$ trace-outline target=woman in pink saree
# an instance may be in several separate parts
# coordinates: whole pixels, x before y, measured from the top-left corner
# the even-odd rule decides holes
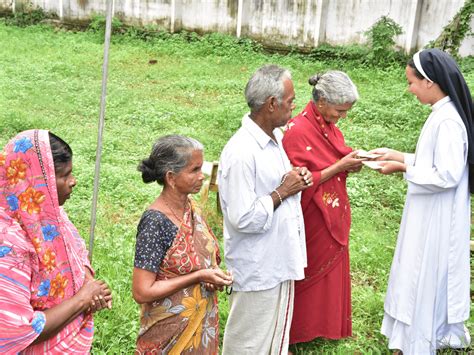
[[[94,279],[84,242],[61,206],[69,198],[76,181],[72,173],[72,151],[65,141],[45,130],[31,130],[20,133],[7,144],[0,156],[0,346],[0,352],[32,354],[89,353],[93,335],[93,325],[92,312],[111,307],[111,293],[107,285],[102,281]]]

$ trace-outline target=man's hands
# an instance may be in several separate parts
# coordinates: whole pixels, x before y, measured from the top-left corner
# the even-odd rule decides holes
[[[295,167],[290,171],[283,176],[281,184],[275,191],[277,191],[282,200],[297,193],[304,190],[313,185],[313,180],[312,173],[305,167]]]

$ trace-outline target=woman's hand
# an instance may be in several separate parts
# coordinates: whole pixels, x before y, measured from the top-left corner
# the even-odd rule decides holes
[[[199,270],[200,276],[200,282],[204,283],[205,286],[210,285],[214,285],[214,288],[221,290],[223,286],[230,286],[233,282],[233,278],[230,272],[226,272],[217,267],[218,268],[205,269]]]
[[[112,307],[112,296],[110,292],[110,296],[105,297],[102,295],[97,296],[92,299],[90,303],[90,308],[86,311],[94,313],[103,309],[108,308],[106,309],[111,309]],[[85,283],[90,282],[95,280],[91,270],[88,266],[85,266]],[[105,284],[107,287],[108,288],[108,284]]]
[[[357,158],[358,150],[355,150],[333,164],[326,168],[321,171],[321,175],[319,181],[319,185],[327,181],[342,172],[357,172],[361,170],[362,166],[362,161],[367,160],[366,158]]]
[[[211,269],[202,269],[172,278],[164,280],[157,280],[156,273],[147,270],[141,269],[135,267],[133,271],[132,284],[132,294],[136,302],[140,304],[147,303],[162,299],[189,286],[200,283],[207,284],[212,284],[216,287],[231,285],[233,281],[232,275],[223,271],[219,268]]]
[[[391,174],[397,172],[405,172],[406,170],[406,166],[404,163],[396,161],[383,161],[378,163],[382,168],[378,170],[381,173],[386,175]]]
[[[377,148],[370,151],[367,153],[376,154],[380,154],[381,156],[377,158],[376,158],[372,160],[383,161],[394,161],[402,163],[404,162],[404,157],[403,153],[392,149],[387,148],[383,147],[385,148]]]
[[[98,300],[97,307],[102,309],[105,300],[105,306],[112,300],[111,292],[106,283],[100,280],[89,280],[83,284],[83,285],[74,296],[44,311],[46,318],[46,322],[42,332],[32,344],[37,344],[53,337],[67,325],[82,313],[91,311],[91,302],[97,297]]]
[[[203,282],[204,286],[208,291],[213,292],[217,291],[221,291],[224,289],[224,285],[218,285],[213,283],[207,282]],[[231,279],[233,283],[233,279],[232,274],[230,271],[226,271],[220,270],[223,271],[228,277],[232,278]]]
[[[88,306],[86,311],[94,313],[103,309],[112,309],[112,295],[111,291],[106,283],[102,280],[88,279],[81,288],[77,294],[78,297],[82,297],[85,301]]]
[[[364,158],[356,158],[358,153],[357,149],[356,151],[353,151],[344,157],[336,163],[336,164],[340,165],[339,166],[340,171],[357,172],[362,168],[362,161],[367,160]]]

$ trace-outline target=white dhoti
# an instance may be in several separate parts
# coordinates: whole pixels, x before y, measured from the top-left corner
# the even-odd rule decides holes
[[[294,281],[286,281],[271,289],[262,291],[242,292],[233,292],[230,296],[230,310],[224,334],[223,350],[222,355],[247,354],[281,354],[285,355],[288,353],[289,335],[293,312],[294,288]]]

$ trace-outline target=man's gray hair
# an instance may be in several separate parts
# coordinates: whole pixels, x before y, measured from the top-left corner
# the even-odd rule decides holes
[[[166,173],[170,171],[177,174],[188,164],[193,151],[203,151],[203,145],[198,141],[189,137],[178,135],[168,135],[162,137],[157,140],[152,149],[150,156],[142,161],[138,167],[138,169],[142,174],[142,178],[145,183],[156,181],[161,185],[164,185]]]
[[[287,79],[291,80],[291,74],[287,69],[274,65],[266,65],[257,70],[250,79],[247,84],[245,90],[245,95],[247,103],[253,113],[254,112],[259,111],[265,102],[270,97],[275,97],[280,105],[282,101],[284,93],[284,80]]]
[[[355,85],[346,73],[339,71],[329,71],[322,74],[317,74],[308,79],[310,85],[314,86],[312,93],[314,102],[316,102],[323,97],[329,104],[338,105],[349,103],[354,103],[359,97],[357,89]]]

